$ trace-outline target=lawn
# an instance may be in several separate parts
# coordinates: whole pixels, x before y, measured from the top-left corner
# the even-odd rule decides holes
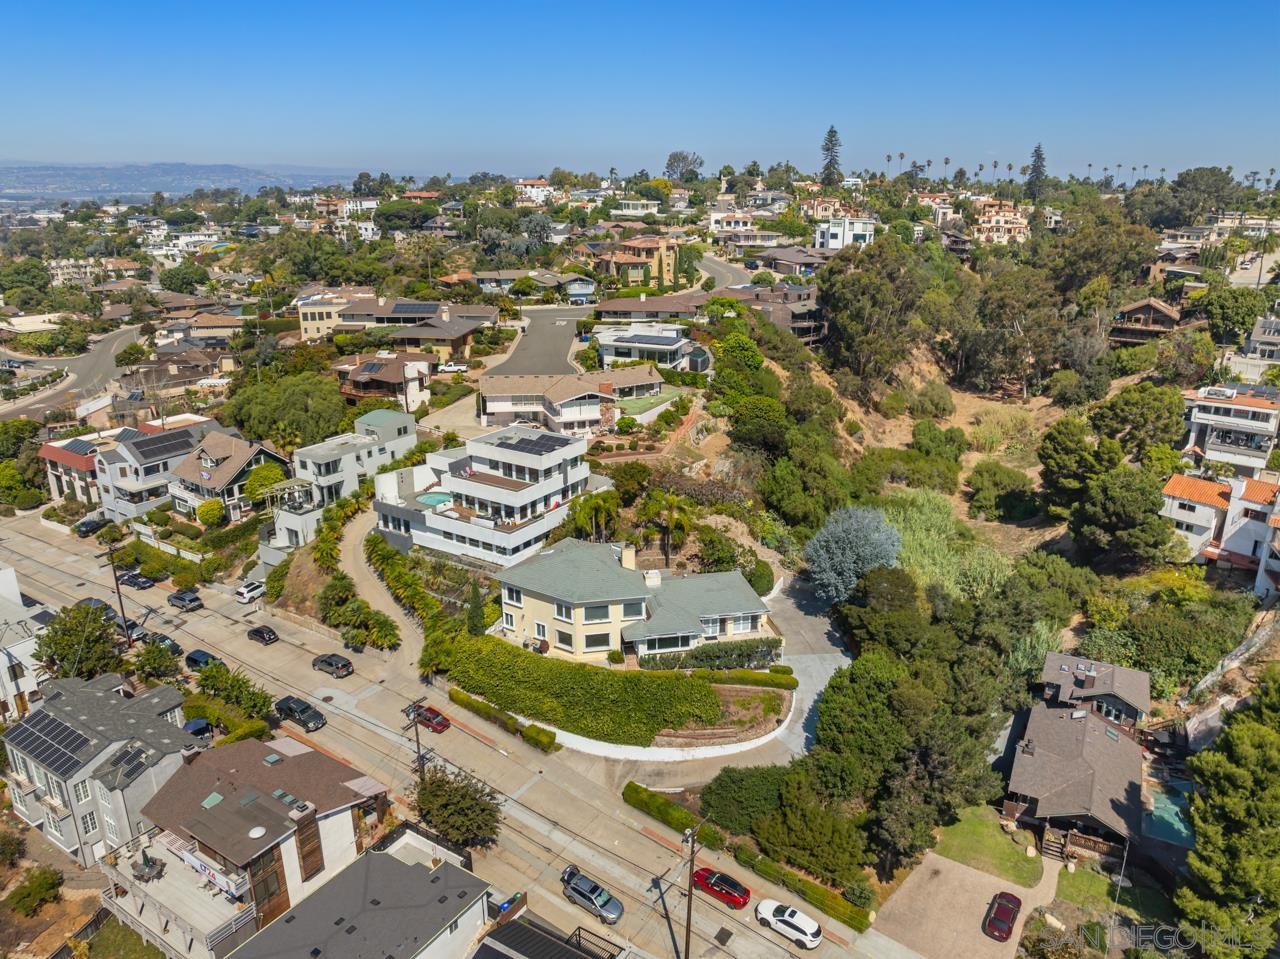
[[[1080,864],[1073,874],[1064,869],[1060,873],[1056,893],[1057,898],[1074,903],[1099,914],[1109,914],[1117,890],[1108,876],[1104,875],[1090,864]],[[1175,923],[1176,919],[1169,897],[1141,873],[1130,872],[1129,877],[1135,885],[1121,889],[1118,903],[1120,912],[1135,920],[1152,922]]]
[[[626,398],[618,400],[616,404],[620,415],[637,416],[647,412],[675,398],[680,393],[678,389],[665,383],[658,394]]]
[[[159,949],[144,943],[137,933],[119,923],[115,918],[111,918],[102,926],[100,930],[90,941],[89,959],[164,959],[164,955]]]
[[[938,854],[1025,887],[1034,887],[1042,877],[1043,867],[1040,857],[1028,858],[1023,846],[1016,844],[1001,828],[995,811],[985,805],[962,810],[956,823],[942,828],[935,850]]]

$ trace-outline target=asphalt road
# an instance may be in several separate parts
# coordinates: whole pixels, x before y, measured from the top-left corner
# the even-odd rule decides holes
[[[717,288],[729,286],[746,284],[750,282],[752,273],[740,265],[726,261],[707,253],[702,258],[698,265],[701,271],[715,279]]]
[[[1270,271],[1280,263],[1280,250],[1269,254],[1255,255],[1261,259],[1261,274],[1259,274],[1259,261],[1255,259],[1252,266],[1248,269],[1235,272],[1230,275],[1230,281],[1234,286],[1251,287],[1266,287],[1269,283],[1276,282],[1276,275]]]
[[[577,372],[568,357],[576,332],[576,321],[589,315],[592,307],[526,307],[523,314],[528,327],[516,344],[509,358],[488,372],[509,375],[564,374]]]
[[[93,344],[89,352],[78,357],[39,359],[27,369],[54,369],[66,366],[70,377],[52,391],[10,402],[0,402],[0,418],[8,419],[20,416],[40,419],[48,410],[66,407],[69,402],[80,403],[99,394],[118,373],[114,360],[115,353],[137,338],[137,327],[130,326],[114,331]],[[0,356],[17,357],[21,355],[0,349]]]
[[[439,687],[425,687],[412,667],[412,648],[393,655],[370,650],[356,657],[356,674],[340,681],[310,668],[311,659],[319,653],[341,651],[339,642],[251,605],[238,605],[225,585],[201,587],[206,609],[186,616],[165,605],[168,591],[159,586],[142,592],[123,590],[127,614],[152,630],[169,634],[186,650],[203,647],[243,671],[277,697],[289,692],[314,702],[328,718],[328,726],[304,738],[352,762],[354,766],[390,785],[397,796],[411,796],[414,738],[404,731],[402,709],[419,695],[451,717],[455,727],[442,735],[421,734],[437,756],[491,784],[503,796],[503,825],[497,845],[475,854],[475,872],[504,893],[526,890],[533,910],[566,931],[580,925],[615,942],[626,940],[658,959],[677,956],[683,935],[685,892],[678,836],[621,803],[617,792],[588,777],[554,755],[545,755],[456,708]],[[0,560],[16,567],[24,592],[57,606],[91,595],[116,604],[109,571],[103,567],[96,542],[49,532],[33,515],[0,522]],[[796,954],[780,937],[759,928],[750,912],[734,912],[700,894],[696,901],[692,956],[704,959],[783,959]],[[604,927],[561,897],[559,872],[572,861],[625,902],[626,915],[618,927]],[[264,649],[246,638],[246,627],[261,623],[273,626],[282,640]],[[771,896],[790,902],[794,897],[754,876],[743,876],[758,897]],[[699,863],[741,874],[729,855],[699,850]],[[834,937],[811,955],[816,959],[850,954]],[[416,646],[420,639],[407,635],[406,644]]]

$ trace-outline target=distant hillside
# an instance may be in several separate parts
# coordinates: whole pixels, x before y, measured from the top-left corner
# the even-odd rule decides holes
[[[184,194],[200,188],[236,188],[246,193],[256,193],[261,186],[302,187],[349,181],[353,175],[350,171],[282,168],[259,169],[229,164],[200,164],[174,163],[75,165],[0,162],[0,200],[59,199],[106,199],[148,196],[156,191],[172,194]]]

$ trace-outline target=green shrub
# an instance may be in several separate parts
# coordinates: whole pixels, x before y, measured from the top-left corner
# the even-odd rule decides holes
[[[664,796],[629,780],[621,795],[627,804],[658,820],[681,834],[698,826],[699,817],[687,809]],[[710,849],[717,850],[725,848],[725,834],[710,823],[703,823],[697,833],[697,842]]]
[[[610,664],[619,665],[625,662],[625,655],[620,649],[610,649],[607,654],[607,660]]]
[[[877,895],[868,883],[863,882],[851,885],[845,888],[842,893],[842,897],[848,902],[857,907],[867,910],[874,909],[878,904]]]
[[[271,569],[266,578],[264,585],[265,589],[264,596],[268,602],[274,602],[279,599],[283,592],[294,553],[290,552],[281,563]]]
[[[171,514],[163,510],[157,509],[151,509],[146,514],[146,520],[149,525],[159,528],[168,526],[172,523],[172,518]]]
[[[174,530],[168,527],[162,527],[156,530],[156,534],[157,538],[163,541],[167,540],[172,537]]]
[[[220,747],[247,739],[266,739],[271,732],[269,724],[264,719],[250,719],[218,741],[216,745]]]
[[[790,665],[782,664],[772,664],[768,667],[770,672],[785,675],[792,675],[794,671]]]
[[[202,534],[201,529],[193,524],[177,520],[173,520],[169,528],[176,534],[183,536],[192,541],[198,540]]]
[[[242,522],[235,525],[206,531],[201,538],[202,544],[212,551],[216,551],[256,536],[259,528],[266,519],[265,514],[259,513]]]
[[[170,575],[167,566],[160,562],[152,561],[142,563],[138,571],[141,575],[158,582],[167,579]]]
[[[17,493],[13,500],[12,506],[17,510],[28,510],[33,509],[42,505],[46,499],[45,495],[42,491],[34,489],[23,489]]]
[[[746,578],[749,584],[758,596],[766,596],[773,588],[775,580],[772,568],[767,561],[757,558]]]
[[[180,590],[191,589],[197,586],[201,581],[199,574],[195,570],[183,569],[172,575],[172,583],[174,587]]]
[[[912,417],[918,419],[932,418],[937,419],[948,417],[955,413],[955,405],[948,387],[940,380],[931,380],[908,398],[908,408]]]
[[[843,427],[847,434],[852,437],[857,437],[863,430],[862,424],[855,419],[850,418],[844,422]]]
[[[449,690],[449,697],[451,701],[512,734],[521,734],[520,724],[516,717],[494,706],[483,700],[471,696],[462,690],[455,687]]]
[[[692,673],[693,678],[702,679],[713,684],[726,685],[738,685],[791,690],[797,688],[799,683],[795,676],[770,672],[761,672],[745,669],[713,670],[705,669],[695,669]]]
[[[45,903],[58,900],[61,896],[60,889],[63,883],[63,873],[49,866],[37,866],[27,871],[21,881],[4,900],[4,904],[23,917],[33,917]]]
[[[949,495],[955,493],[959,486],[960,467],[958,462],[946,457],[926,455],[915,449],[884,448],[868,448],[850,470],[850,488],[855,500],[862,500],[879,495],[886,482],[900,483],[915,488],[935,490]]]
[[[901,389],[893,389],[880,399],[877,407],[880,414],[891,420],[902,415],[907,411],[909,398],[906,392]]]
[[[994,459],[984,459],[975,466],[966,481],[970,489],[969,516],[996,520],[1021,521],[1036,515],[1038,508],[1034,497],[1032,480],[1023,472],[1006,466]]]
[[[781,807],[781,789],[789,771],[787,766],[768,766],[740,767],[729,766],[722,769],[703,789],[701,795],[701,812],[714,822],[732,834],[751,835],[753,824],[778,812]]]
[[[218,527],[226,517],[226,508],[220,499],[208,499],[200,504],[196,510],[196,518],[207,528]]]
[[[0,517],[8,518],[16,516],[16,510],[15,506],[8,504],[0,504]]]
[[[958,427],[951,427],[944,431],[931,418],[918,422],[913,426],[911,448],[927,456],[937,456],[957,462],[970,445],[963,430]]]
[[[1131,375],[1153,369],[1157,360],[1156,344],[1151,343],[1133,347],[1112,350],[1104,355],[1112,377],[1117,378]]]
[[[17,862],[26,856],[27,846],[25,837],[21,833],[4,830],[0,830],[0,862],[11,868],[16,867]]]
[[[868,910],[849,902],[833,890],[804,878],[744,845],[735,850],[735,858],[742,865],[752,870],[767,880],[783,886],[819,910],[859,932],[865,932],[870,926]]]
[[[556,732],[533,724],[529,724],[521,727],[520,734],[527,743],[547,753],[556,752],[560,747],[556,740]]]

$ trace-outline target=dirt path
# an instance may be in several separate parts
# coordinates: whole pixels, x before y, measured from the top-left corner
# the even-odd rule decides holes
[[[356,595],[366,600],[373,608],[386,614],[395,622],[400,633],[401,643],[381,667],[383,675],[395,675],[416,674],[422,645],[422,631],[416,622],[404,612],[366,562],[363,553],[363,542],[376,523],[376,513],[370,509],[357,514],[347,525],[341,543],[339,568],[354,580]]]

